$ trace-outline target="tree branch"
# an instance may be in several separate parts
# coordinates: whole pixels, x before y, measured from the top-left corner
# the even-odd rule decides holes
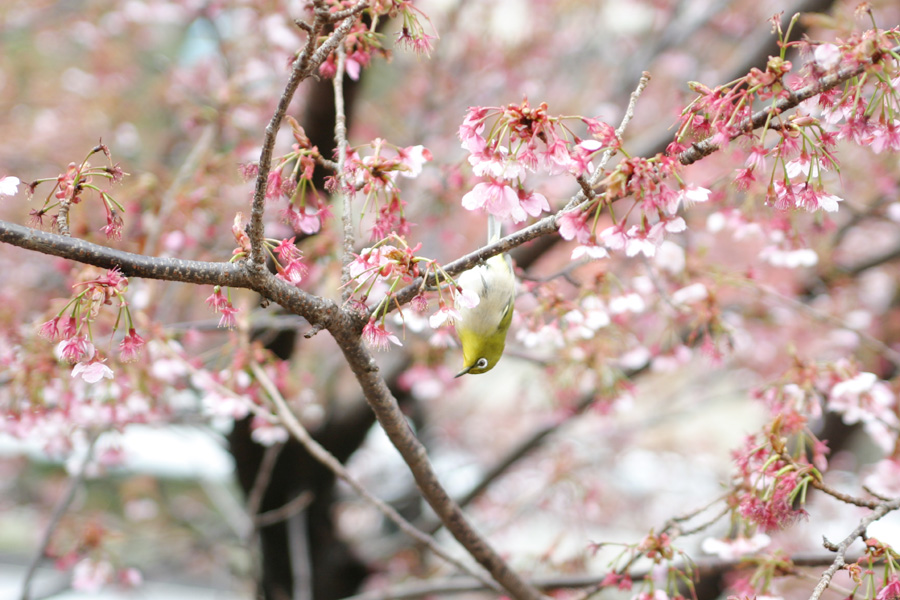
[[[583,188],[567,204],[565,208],[495,242],[444,265],[444,271],[452,276],[469,269],[495,255],[507,252],[541,236],[557,233],[559,216],[571,210],[579,210],[593,198],[586,198]],[[733,139],[762,126],[768,119],[770,114],[780,114],[797,106],[803,101],[829,90],[864,72],[867,67],[879,62],[886,53],[868,59],[860,65],[845,68],[821,78],[814,83],[790,94],[788,98],[783,99],[747,118],[739,127],[740,133],[733,135]],[[409,302],[424,286],[429,287],[436,285],[436,278],[433,274],[424,280],[420,277],[393,295],[388,311]],[[719,146],[714,143],[712,135],[678,155],[678,161],[683,165],[687,166],[719,150]],[[607,202],[613,203],[628,196],[607,197]],[[900,46],[890,49],[894,53],[900,53]]]
[[[252,247],[251,262],[261,271],[265,261],[263,246],[264,229],[262,220],[265,208],[266,192],[275,140],[283,119],[300,83],[309,77],[343,41],[354,23],[359,12],[368,7],[368,1],[361,0],[349,11],[348,15],[319,47],[315,47],[320,33],[328,22],[328,13],[316,9],[313,25],[309,27],[307,44],[294,62],[290,77],[280,98],[276,109],[266,129],[260,156],[248,232]]]
[[[87,468],[92,460],[94,447],[100,433],[90,433],[85,455],[76,472],[71,476],[64,494],[54,509],[49,522],[45,529],[38,547],[27,569],[22,585],[21,600],[31,600],[31,584],[36,571],[44,557],[53,535],[63,516],[73,500],[76,492],[84,480]]]
[[[174,258],[160,258],[127,252],[78,239],[45,232],[28,227],[0,220],[0,241],[29,250],[107,269],[117,268],[126,276],[174,281],[235,287],[249,287],[251,277],[239,264],[185,260]]]
[[[262,513],[256,514],[253,518],[253,523],[256,528],[260,528],[284,521],[304,510],[311,504],[314,498],[314,494],[308,490],[301,493],[285,504],[278,508]]]
[[[831,89],[861,74],[869,67],[878,62],[888,54],[879,54],[866,59],[856,66],[842,68],[835,72],[819,78],[813,83],[797,91],[791,91],[788,97],[782,99],[750,116],[736,127],[740,131],[729,139],[733,140],[764,125],[769,119],[771,115],[780,115],[786,111],[794,108],[804,101]],[[689,165],[718,150],[719,146],[712,141],[714,136],[710,136],[679,154],[678,159],[681,164]],[[892,54],[900,52],[900,45],[891,49]]]
[[[484,591],[479,582],[467,577],[453,577],[441,579],[435,579],[405,583],[380,590],[375,590],[346,598],[343,600],[402,600],[439,595],[449,595],[470,592]],[[602,584],[611,572],[552,576],[530,578],[529,582],[536,588],[547,591],[563,589],[593,588],[602,589],[616,584]],[[693,561],[691,565],[697,578],[715,577],[765,559],[767,557],[748,556],[742,558],[730,559],[710,558]],[[793,567],[814,567],[830,563],[832,554],[824,554],[795,555],[790,562]],[[632,571],[632,579],[639,580],[652,574],[652,569]],[[684,568],[688,565],[674,565],[674,568]]]
[[[358,335],[347,335],[348,327],[330,329],[363,390],[365,396],[383,429],[410,469],[423,496],[450,532],[483,567],[515,598],[522,600],[538,600],[542,598],[541,594],[510,568],[494,549],[477,533],[460,508],[441,485],[428,459],[427,452],[410,428],[395,399],[378,373],[378,368],[373,358],[363,345]]]
[[[858,525],[836,548],[837,554],[829,567],[822,575],[809,600],[818,600],[827,588],[836,572],[846,565],[846,553],[850,545],[859,537],[864,536],[868,526],[894,510],[900,509],[900,498],[881,503],[868,515],[859,521]]]
[[[352,206],[354,195],[351,187],[347,185],[346,176],[346,157],[348,144],[347,135],[346,118],[344,104],[343,80],[345,74],[346,52],[342,44],[337,51],[337,69],[333,81],[335,108],[335,125],[334,129],[337,160],[336,176],[339,183],[338,187],[342,200],[343,252],[341,273],[342,297],[345,303],[351,297],[352,289],[348,284],[350,280],[350,271],[349,266],[351,262],[355,245]]]
[[[390,506],[372,494],[369,490],[353,477],[341,463],[314,439],[298,420],[277,388],[262,368],[257,363],[251,363],[251,368],[255,376],[265,390],[275,406],[280,421],[303,446],[309,453],[357,492],[362,498],[373,506],[386,517],[397,525],[399,529],[426,547],[439,557],[475,578],[483,584],[496,591],[501,591],[489,578],[454,558],[441,548],[431,536],[417,529]]]
[[[276,277],[267,271],[250,271],[248,261],[233,263],[209,262],[145,256],[115,249],[78,239],[45,232],[0,220],[0,241],[48,255],[56,256],[107,269],[118,268],[125,276],[250,289],[277,303],[289,311],[306,319],[312,324],[324,329],[336,322],[341,310],[334,302],[308,293]],[[359,318],[341,321],[355,331],[361,331],[362,323]]]
[[[259,511],[262,504],[263,499],[268,488],[275,465],[284,447],[284,443],[278,443],[266,448],[259,466],[254,483],[247,497],[246,504],[246,508],[248,515],[255,525],[252,530],[256,530],[261,526],[259,520],[262,516]]]

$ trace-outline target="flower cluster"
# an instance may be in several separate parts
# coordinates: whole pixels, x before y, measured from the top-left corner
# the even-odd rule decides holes
[[[122,214],[125,210],[110,194],[92,182],[95,177],[108,180],[113,183],[118,183],[127,175],[118,164],[113,164],[109,148],[101,143],[91,149],[81,163],[70,163],[64,173],[55,178],[37,179],[29,184],[29,191],[33,194],[38,186],[46,182],[56,182],[48,194],[41,208],[30,211],[32,224],[36,226],[44,226],[44,216],[51,216],[51,225],[61,233],[68,234],[68,213],[71,207],[80,203],[86,190],[92,190],[98,194],[102,202],[107,224],[100,230],[110,239],[121,239],[123,224]],[[108,165],[104,167],[94,167],[88,162],[91,156],[101,152],[107,159]],[[54,215],[48,215],[54,209],[58,210]]]
[[[679,207],[707,201],[711,195],[709,190],[693,185],[685,185],[678,192],[667,185],[659,183],[660,179],[674,173],[675,164],[661,155],[652,159],[635,158],[622,161],[604,181],[607,186],[603,200],[581,210],[575,209],[562,213],[558,219],[560,235],[563,239],[576,241],[579,245],[573,252],[572,258],[582,257],[599,258],[607,255],[608,250],[625,252],[626,256],[636,256],[641,254],[652,258],[665,240],[665,234],[684,231],[687,227],[684,219],[678,215]],[[640,223],[629,225],[624,219],[617,224],[611,201],[627,196],[634,196],[633,207],[638,207],[640,214]],[[598,233],[597,228],[599,213],[605,201],[614,223]]]
[[[363,312],[375,307],[362,333],[364,340],[376,349],[385,350],[392,344],[401,345],[400,340],[386,329],[385,319],[395,291],[402,286],[412,283],[416,278],[422,277],[423,283],[432,273],[437,280],[438,310],[426,321],[431,328],[438,329],[453,322],[458,316],[455,306],[462,304],[473,307],[478,300],[463,293],[451,277],[433,260],[415,255],[422,244],[410,248],[400,236],[393,234],[384,241],[360,252],[348,266],[349,285],[353,286],[350,296],[350,302]],[[419,330],[418,324],[425,321],[421,315],[427,310],[428,302],[424,293],[419,293],[411,301],[411,311],[398,311],[399,324],[405,325],[407,316],[414,321],[414,329]],[[387,241],[393,241],[398,245],[390,245]]]
[[[888,383],[880,380],[873,372],[861,372],[853,365],[846,361],[839,361],[824,375],[823,392],[828,410],[840,414],[845,424],[850,425],[861,423],[864,430],[886,455],[893,453],[897,443],[900,429],[900,420],[897,415],[897,394]]]
[[[403,25],[397,36],[397,41],[401,46],[405,46],[421,56],[430,56],[434,41],[437,36],[428,35],[420,20],[424,18],[433,27],[429,18],[409,0],[393,0],[392,17],[397,12],[401,13]]]
[[[55,567],[60,570],[71,570],[72,574],[72,589],[89,594],[95,594],[108,585],[117,584],[126,587],[137,587],[142,584],[143,578],[140,571],[132,567],[116,566],[119,562],[109,544],[116,536],[95,520],[89,520],[76,531],[66,530],[69,535],[60,539],[56,538],[48,549],[48,555],[53,558]]]
[[[236,316],[240,309],[235,308],[228,297],[223,293],[221,286],[215,286],[213,293],[206,300],[206,304],[216,313],[222,315],[217,326],[232,329],[237,325]]]
[[[377,306],[384,309],[376,309],[362,332],[363,339],[372,347],[379,350],[387,350],[391,344],[402,345],[398,337],[387,330],[385,319],[392,295],[400,286],[410,283],[423,272],[422,263],[433,264],[430,260],[414,255],[421,245],[409,247],[399,236],[393,235],[392,240],[398,243],[399,247],[385,242],[363,250],[348,266],[349,284],[354,286],[351,295],[351,302],[362,312],[367,310],[373,297],[378,299]],[[415,308],[426,302],[421,294],[413,303]]]
[[[651,530],[640,543],[626,545],[622,552],[611,562],[613,569],[601,583],[602,587],[617,587],[621,590],[630,590],[635,586],[639,591],[632,596],[632,600],[685,600],[682,590],[688,590],[691,596],[696,597],[694,590],[695,573],[693,564],[685,552],[673,545],[674,537],[665,531],[658,533]],[[651,572],[643,576],[643,580],[633,580],[629,571],[637,560],[642,557],[653,562],[654,567]]]
[[[298,287],[308,274],[308,268],[303,261],[302,251],[295,245],[296,236],[279,240],[269,238],[263,239],[263,245],[266,251],[273,261],[277,272],[276,277]],[[231,229],[238,246],[233,251],[231,261],[245,258],[251,254],[251,243],[243,221],[243,213],[237,212]],[[234,323],[233,315],[237,312],[230,303],[223,298],[217,285],[216,292],[206,300],[214,311],[223,315],[223,320],[219,326],[233,327]]]
[[[267,200],[274,201],[287,198],[287,205],[280,213],[282,220],[293,228],[295,232],[311,235],[319,231],[324,221],[331,217],[330,208],[322,199],[314,183],[315,166],[325,164],[317,146],[312,145],[304,130],[292,116],[287,117],[295,141],[290,152],[273,160],[273,165],[267,177],[265,196]],[[258,172],[258,163],[249,163],[241,166],[239,170],[246,181],[256,177]]]
[[[868,65],[872,58],[890,51],[900,40],[900,30],[871,30],[863,34],[855,34],[839,44],[810,45],[809,41],[787,42],[776,18],[776,30],[782,43],[780,56],[769,58],[765,72],[755,69],[745,76],[727,84],[711,89],[696,83],[691,87],[700,95],[682,114],[677,140],[684,141],[689,137],[710,139],[719,148],[740,137],[746,140],[749,150],[744,166],[737,170],[734,181],[738,189],[747,189],[759,181],[766,187],[766,202],[778,210],[837,211],[841,198],[825,191],[823,173],[836,169],[835,144],[840,140],[849,140],[878,152],[888,149],[900,150],[900,122],[895,118],[900,105],[900,77],[890,77],[890,69],[872,69],[846,86],[827,91],[806,102],[792,115],[773,111],[759,131],[748,127],[752,107],[758,103],[772,103],[789,97],[796,89],[817,84],[821,77],[845,68],[855,68]],[[792,64],[785,59],[785,52],[794,45],[812,59],[795,76]]]
[[[421,263],[425,262],[430,263],[429,259],[416,256],[416,252],[421,248],[421,243],[411,248],[400,237],[395,235],[389,240],[396,242],[400,247],[384,242],[362,250],[348,266],[349,277],[356,283],[352,295],[357,295],[362,303],[366,303],[374,292],[384,292],[388,294],[396,290],[400,285],[410,283],[422,273]]]
[[[375,241],[384,240],[393,233],[404,237],[409,233],[410,225],[404,214],[405,202],[401,200],[396,177],[416,178],[421,174],[424,164],[433,159],[430,151],[422,146],[401,147],[395,146],[379,137],[370,143],[356,148],[348,148],[345,158],[345,186],[344,193],[351,195],[361,192],[365,197],[361,213],[364,217],[371,211],[373,222],[370,229],[370,240]],[[364,149],[371,151],[362,155]]]
[[[819,400],[814,388],[816,367],[798,360],[781,383],[756,392],[756,397],[764,403],[770,413],[770,420],[760,433],[747,437],[742,448],[734,452],[737,476],[732,504],[739,515],[749,523],[765,532],[786,527],[807,514],[803,507],[808,486],[813,479],[821,481],[823,472],[827,469],[827,445],[816,438],[807,425],[809,418],[822,415]]]
[[[651,158],[627,157],[600,181],[591,162],[595,156],[620,150],[621,143],[612,127],[596,119],[577,117],[584,123],[591,138],[583,140],[570,131],[565,122],[576,117],[549,116],[546,104],[532,108],[526,100],[521,104],[498,108],[472,107],[458,132],[475,174],[485,179],[461,198],[463,207],[470,210],[482,209],[498,218],[520,222],[551,209],[544,195],[525,187],[525,174],[541,169],[549,174],[568,173],[586,183],[588,176],[603,192],[584,206],[571,208],[558,215],[557,224],[562,238],[578,242],[572,258],[601,258],[607,256],[609,250],[624,251],[629,257],[641,254],[652,258],[664,240],[665,234],[683,231],[687,225],[678,214],[680,207],[709,200],[710,192],[704,188],[684,184],[678,176],[679,163],[674,157],[683,147],[675,143],[664,153]],[[613,202],[629,196],[635,200],[623,217],[617,219],[612,209]],[[609,211],[613,223],[598,232],[600,212],[605,206]],[[663,181],[675,177],[680,184],[675,189]],[[628,218],[635,207],[640,216],[629,225]],[[485,136],[488,122],[492,126]]]
[[[620,142],[611,126],[592,118],[554,116],[548,115],[546,103],[533,108],[526,99],[520,104],[510,104],[504,107],[471,107],[459,130],[459,136],[475,175],[485,179],[462,197],[462,206],[468,210],[482,209],[500,219],[521,222],[551,209],[549,203],[543,195],[525,187],[526,174],[540,169],[549,174],[569,173],[580,177],[593,171],[591,159],[602,151],[618,149]],[[566,121],[580,119],[586,126],[591,138],[582,140],[566,126]]]
[[[803,504],[811,475],[804,470],[797,468],[780,456],[783,446],[777,445],[780,441],[762,436],[749,436],[741,450],[735,452],[735,459],[738,469],[737,491],[733,500],[737,513],[750,524],[758,527],[765,532],[787,527],[806,514],[804,509],[795,505]],[[772,440],[776,442],[776,449],[771,446]]]
[[[374,20],[371,25],[367,25],[362,19],[358,19],[343,42],[346,54],[345,67],[346,76],[355,81],[359,80],[362,69],[368,66],[375,55],[388,56],[387,52],[382,45],[381,37],[374,30]],[[319,68],[319,75],[326,78],[332,78],[336,76],[338,66],[336,53],[332,51]],[[333,11],[339,10],[343,7],[337,6],[332,7]]]
[[[127,326],[127,333],[119,344],[120,361],[133,362],[138,359],[145,342],[136,331],[124,295],[129,281],[116,269],[111,269],[101,276],[77,283],[74,287],[81,289],[56,316],[43,324],[39,330],[40,335],[49,341],[57,343],[56,352],[60,359],[74,365],[72,376],[79,376],[89,383],[95,383],[104,378],[113,378],[113,373],[93,345],[91,324],[97,319],[103,306],[118,302],[118,313],[114,330],[118,328],[119,324],[124,316]]]
[[[377,24],[380,18],[402,19],[402,26],[397,35],[397,42],[421,55],[429,56],[436,36],[427,34],[421,21],[426,20],[431,25],[430,19],[415,5],[413,0],[390,0],[387,1],[372,2],[368,8],[360,14],[343,43],[346,55],[345,70],[348,77],[354,81],[359,79],[362,69],[368,66],[374,56],[380,55],[388,57],[390,52],[383,47],[381,34],[377,33]],[[335,76],[337,71],[337,60],[336,55],[333,51],[319,67],[319,75],[330,79]],[[330,10],[334,13],[351,8],[357,3],[346,0],[332,0]],[[363,18],[368,13],[368,19]]]
[[[808,485],[812,482],[822,482],[822,473],[828,468],[828,446],[811,432],[807,424],[809,419],[821,418],[824,409],[841,414],[846,424],[861,423],[877,445],[889,454],[896,448],[899,423],[896,412],[896,397],[887,383],[879,380],[874,374],[860,371],[845,359],[832,364],[816,364],[795,359],[795,363],[780,382],[756,393],[770,413],[770,420],[761,433],[748,437],[743,448],[734,453],[739,475],[733,504],[741,516],[766,531],[787,526],[805,513],[802,507]]]

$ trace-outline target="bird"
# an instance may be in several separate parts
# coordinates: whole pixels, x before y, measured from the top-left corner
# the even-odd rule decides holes
[[[455,377],[467,374],[480,374],[492,370],[503,354],[507,334],[512,320],[515,296],[515,279],[510,256],[504,253],[493,256],[486,261],[462,273],[456,280],[464,297],[478,296],[479,302],[471,307],[457,303],[458,317],[455,321],[455,327],[462,346],[464,367]],[[501,225],[492,214],[488,216],[488,244],[495,242],[501,238]]]

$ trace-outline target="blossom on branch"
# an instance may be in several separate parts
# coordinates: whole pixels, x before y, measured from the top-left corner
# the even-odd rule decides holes
[[[398,346],[403,346],[397,336],[387,331],[384,324],[376,324],[374,320],[370,320],[363,329],[362,338],[368,345],[377,350],[386,351],[390,348],[390,344],[394,344]]]

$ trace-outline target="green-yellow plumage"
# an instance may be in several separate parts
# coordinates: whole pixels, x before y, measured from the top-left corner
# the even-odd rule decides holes
[[[492,370],[504,352],[506,336],[512,320],[515,294],[515,280],[509,256],[504,254],[491,257],[483,265],[479,265],[461,274],[457,281],[463,291],[478,296],[479,302],[471,308],[457,306],[460,317],[456,322],[456,330],[463,348],[464,367],[457,377],[467,373],[478,374]],[[489,242],[498,240],[500,236],[499,225],[490,217],[489,222]]]

